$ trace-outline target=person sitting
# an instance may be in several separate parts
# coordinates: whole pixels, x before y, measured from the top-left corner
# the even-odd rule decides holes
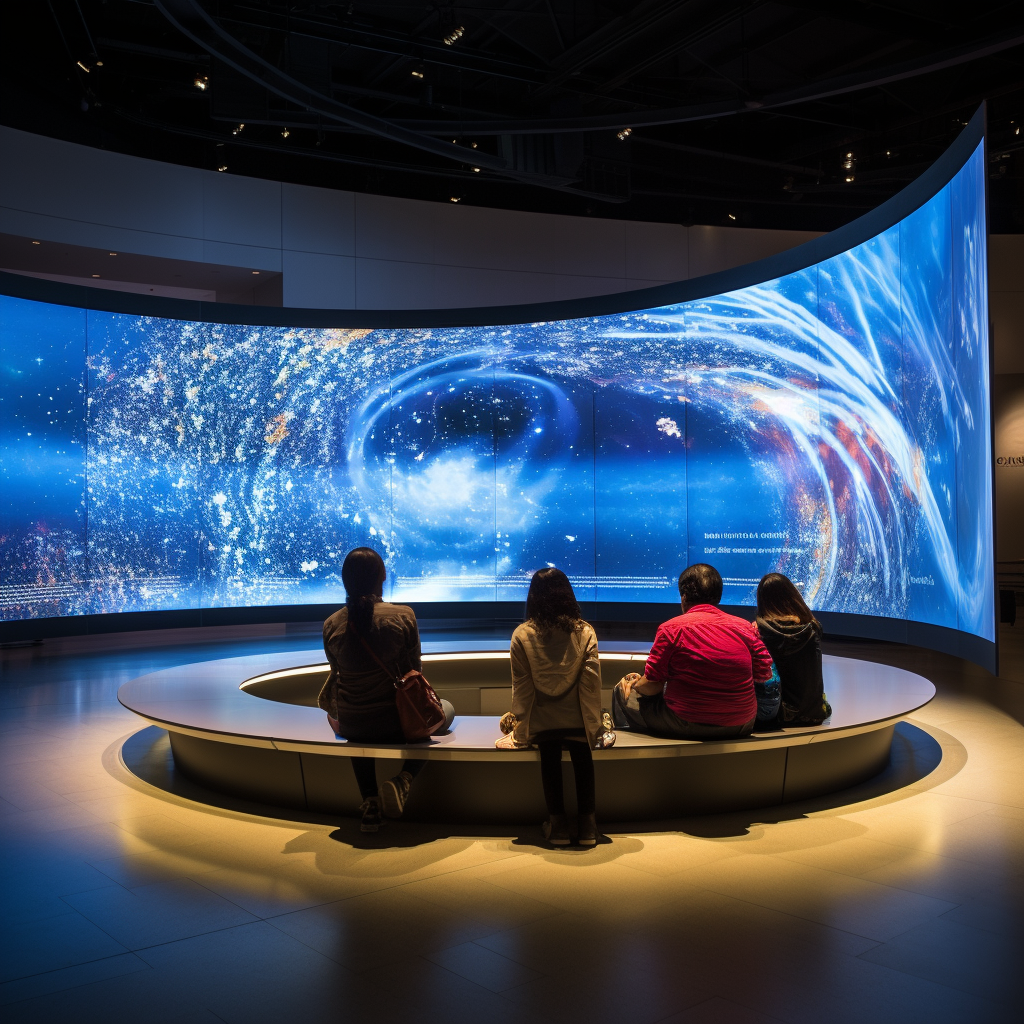
[[[336,734],[352,743],[405,744],[397,708],[395,680],[412,669],[421,670],[421,646],[415,614],[410,607],[385,603],[382,598],[387,569],[379,553],[363,546],[349,552],[341,568],[347,603],[325,621],[323,631],[324,647],[331,669],[317,702],[325,711]],[[422,759],[405,759],[401,773],[378,786],[374,757],[354,757],[350,758],[361,796],[361,831],[375,833],[382,823],[382,813],[394,819],[402,815],[412,782],[427,762]],[[448,730],[454,717],[454,706],[442,699],[446,717],[443,729]],[[385,671],[373,657],[374,653],[392,672]]]
[[[795,586],[783,573],[769,573],[762,578],[757,589],[757,616],[755,622],[760,638],[771,655],[776,666],[781,686],[781,702],[776,720],[779,727],[819,725],[833,713],[823,691],[821,640],[823,629]]]
[[[594,846],[597,840],[595,785],[591,748],[606,731],[602,718],[600,670],[596,632],[582,619],[574,591],[564,571],[546,567],[533,574],[526,603],[527,620],[518,627],[511,638],[512,706],[515,724],[509,743],[498,740],[498,746],[521,747],[535,744],[540,752],[542,784],[549,816],[543,827],[545,836],[554,847],[570,844],[570,834],[565,812],[561,762],[563,748],[569,751],[575,778],[578,815],[577,842],[582,846]]]
[[[718,608],[724,588],[720,574],[711,566],[703,563],[689,566],[678,577],[682,614],[659,626],[642,675],[632,673],[622,678],[613,691],[613,719],[617,727],[669,738],[718,739],[741,737],[753,732],[757,709],[754,685],[771,679],[772,664],[770,655],[751,624]]]

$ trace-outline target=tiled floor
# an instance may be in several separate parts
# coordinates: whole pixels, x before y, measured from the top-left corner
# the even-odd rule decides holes
[[[939,697],[899,730],[890,772],[841,800],[609,831],[609,841],[589,852],[543,850],[533,825],[509,832],[392,824],[378,837],[361,837],[353,822],[306,822],[250,813],[225,800],[213,807],[138,779],[121,763],[121,746],[143,726],[114,700],[119,683],[154,667],[289,646],[287,638],[210,646],[50,655],[43,649],[0,652],[0,830],[2,837],[0,995],[5,1021],[122,1021],[569,1022],[626,1021],[630,1024],[766,1024],[770,1022],[977,1022],[1018,1020],[1017,991],[1024,935],[1024,629],[1005,630],[1002,678],[944,656],[867,644],[834,645],[833,652],[897,662],[929,676],[939,686]],[[154,765],[164,755],[149,739]]]

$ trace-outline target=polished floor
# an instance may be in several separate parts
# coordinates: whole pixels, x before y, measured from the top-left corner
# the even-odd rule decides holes
[[[449,1022],[627,1022],[634,1024],[762,1024],[766,1022],[976,1022],[1020,1020],[1018,988],[1024,937],[1024,628],[1004,628],[1001,678],[945,656],[863,643],[832,645],[832,652],[891,661],[928,676],[940,688],[936,700],[899,728],[891,767],[883,777],[839,799],[620,830],[606,822],[607,840],[592,851],[543,849],[533,824],[511,831],[392,824],[376,837],[362,837],[352,821],[294,821],[222,800],[213,806],[174,781],[158,736],[115,702],[117,686],[140,673],[210,657],[309,647],[307,636],[112,651],[60,643],[0,652],[0,921],[0,999],[4,1021]]]

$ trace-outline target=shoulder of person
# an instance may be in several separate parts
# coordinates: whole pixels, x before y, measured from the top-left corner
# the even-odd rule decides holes
[[[400,620],[413,623],[417,622],[414,610],[409,606],[388,603],[381,601],[375,607],[375,614],[383,618],[394,620]]]
[[[579,631],[580,638],[588,646],[591,642],[596,648],[598,641],[596,631],[592,625],[584,620],[581,620],[581,625]]]
[[[325,620],[323,628],[323,633],[325,637],[332,634],[340,629],[347,621],[347,607],[342,606]]]
[[[511,639],[513,643],[517,642],[521,643],[535,636],[536,632],[536,628],[532,622],[528,620],[519,624],[513,632]]]

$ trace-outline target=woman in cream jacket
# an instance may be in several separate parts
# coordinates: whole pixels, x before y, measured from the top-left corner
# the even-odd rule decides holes
[[[542,782],[550,819],[544,824],[545,835],[553,846],[569,845],[570,837],[564,806],[561,764],[562,749],[568,749],[574,770],[579,818],[577,842],[585,847],[597,844],[594,773],[591,749],[606,732],[602,719],[601,684],[597,637],[592,627],[582,619],[572,586],[564,573],[556,568],[544,568],[533,575],[527,599],[527,620],[514,631],[510,647],[513,689],[512,710],[515,720],[514,733],[500,746],[521,747],[535,744],[540,751]]]

